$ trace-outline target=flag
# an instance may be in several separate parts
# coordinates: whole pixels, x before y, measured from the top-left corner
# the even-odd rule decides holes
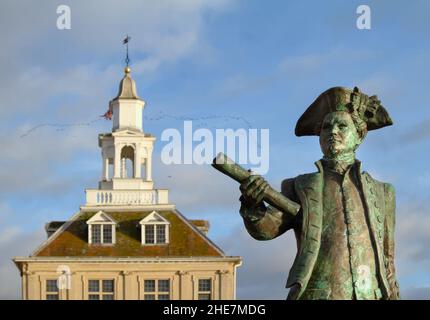
[[[107,120],[112,120],[112,112],[110,109],[103,115],[100,116],[103,117]]]
[[[131,36],[130,38],[127,34],[127,37],[123,40],[123,44],[127,44],[131,38]]]

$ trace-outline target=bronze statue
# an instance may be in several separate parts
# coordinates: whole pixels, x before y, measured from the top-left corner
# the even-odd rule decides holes
[[[324,92],[315,100],[298,120],[295,130],[296,136],[313,135],[319,136],[320,144],[324,157],[315,163],[319,172],[300,175],[295,178],[283,180],[280,193],[276,194],[262,177],[257,175],[239,175],[237,167],[225,165],[223,171],[241,183],[240,189],[242,193],[240,213],[249,234],[257,240],[268,240],[278,237],[290,229],[294,230],[297,242],[297,253],[285,287],[290,288],[288,299],[369,299],[373,300],[386,299],[399,299],[399,289],[395,274],[394,257],[395,193],[392,184],[380,182],[371,177],[367,172],[361,172],[360,163],[355,157],[355,151],[364,139],[368,131],[378,129],[392,124],[390,117],[376,96],[367,96],[357,88],[351,89],[335,87]],[[272,205],[266,206],[264,200]]]

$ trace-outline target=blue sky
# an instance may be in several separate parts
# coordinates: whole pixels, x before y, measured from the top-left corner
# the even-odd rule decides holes
[[[2,50],[0,54],[0,114],[3,120],[0,132],[3,155],[0,161],[0,282],[6,284],[0,290],[0,298],[19,297],[19,276],[9,259],[13,256],[29,254],[44,237],[43,225],[48,221],[67,219],[84,203],[84,188],[95,188],[101,174],[100,150],[97,145],[97,133],[110,131],[111,123],[100,118],[116,93],[123,71],[124,48],[120,42],[127,33],[132,37],[130,45],[133,75],[138,85],[139,95],[147,102],[143,128],[159,138],[164,128],[183,128],[183,118],[214,117],[193,122],[196,127],[221,128],[247,128],[246,123],[235,118],[242,117],[254,128],[270,128],[270,169],[266,179],[278,188],[282,179],[315,170],[313,163],[322,156],[316,137],[294,137],[294,127],[297,119],[318,94],[332,86],[358,86],[367,94],[377,94],[393,119],[393,126],[369,133],[357,156],[363,163],[364,169],[380,180],[393,183],[397,193],[397,241],[396,262],[402,293],[405,298],[430,298],[430,252],[428,248],[430,221],[429,199],[430,173],[427,167],[430,132],[430,109],[426,106],[430,69],[427,57],[430,51],[428,14],[430,5],[427,1],[275,1],[237,0],[129,1],[122,3],[115,1],[20,1],[2,1],[0,8]],[[244,265],[239,269],[238,298],[284,298],[286,294],[283,284],[295,253],[295,243],[291,234],[269,242],[258,242],[246,234],[238,213],[239,186],[208,166],[182,165],[165,167],[158,158],[163,144],[159,139],[155,150],[154,181],[159,188],[170,188],[170,198],[188,218],[207,218],[211,223],[210,237],[229,254],[244,256]],[[56,7],[61,4],[69,5],[72,12],[72,30],[56,29]],[[372,30],[358,30],[356,9],[359,4],[368,4],[372,11]]]

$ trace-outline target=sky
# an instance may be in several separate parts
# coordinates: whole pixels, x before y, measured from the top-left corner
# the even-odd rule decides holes
[[[165,143],[160,141],[161,133],[168,128],[183,130],[184,120],[192,119],[194,128],[270,129],[270,168],[265,177],[278,190],[283,179],[316,170],[313,163],[322,156],[317,137],[296,137],[293,129],[298,118],[320,93],[333,86],[357,87],[370,95],[376,94],[393,119],[394,125],[369,133],[357,153],[364,169],[377,179],[394,184],[397,199],[396,244],[396,267],[402,297],[406,299],[430,299],[430,208],[430,172],[428,168],[430,128],[430,110],[426,103],[430,85],[429,42],[430,21],[428,17],[430,2],[397,0],[359,1],[329,0],[325,1],[189,0],[125,1],[41,1],[5,0],[0,3],[0,36],[2,43],[0,54],[0,150],[0,299],[20,298],[20,276],[10,258],[30,254],[45,238],[44,223],[54,220],[67,220],[85,203],[84,188],[95,188],[101,176],[102,163],[97,134],[111,131],[111,123],[100,117],[107,109],[109,100],[116,96],[123,73],[125,49],[121,42],[126,34],[131,35],[130,50],[132,76],[136,81],[139,95],[146,101],[143,120],[144,130],[158,137],[154,153],[154,179],[156,187],[170,189],[170,199],[186,217],[208,219],[211,225],[209,237],[229,255],[243,256],[243,264],[238,270],[237,297],[241,299],[285,299],[287,294],[284,284],[296,252],[294,237],[291,232],[271,241],[258,241],[248,236],[238,212],[239,185],[207,165],[164,165],[159,156]],[[365,3],[371,8],[371,30],[360,30],[356,27],[357,7]],[[71,30],[57,29],[58,5],[68,5],[71,10]]]

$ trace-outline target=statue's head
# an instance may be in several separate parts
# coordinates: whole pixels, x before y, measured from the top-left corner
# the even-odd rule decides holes
[[[380,103],[376,96],[369,97],[363,93],[356,87],[352,90],[347,88],[339,87],[335,87],[329,89],[320,95],[308,108],[299,119],[296,125],[295,132],[297,136],[316,135],[320,137],[320,142],[321,148],[325,156],[331,157],[343,153],[355,151],[364,139],[368,131],[378,129],[392,124],[392,121],[384,107]]]
[[[356,150],[363,140],[367,132],[367,126],[362,127],[354,121],[350,113],[343,111],[335,111],[337,112],[332,112],[326,115],[321,126],[319,138],[321,149],[325,156],[331,158],[335,157],[341,154],[353,152]]]

